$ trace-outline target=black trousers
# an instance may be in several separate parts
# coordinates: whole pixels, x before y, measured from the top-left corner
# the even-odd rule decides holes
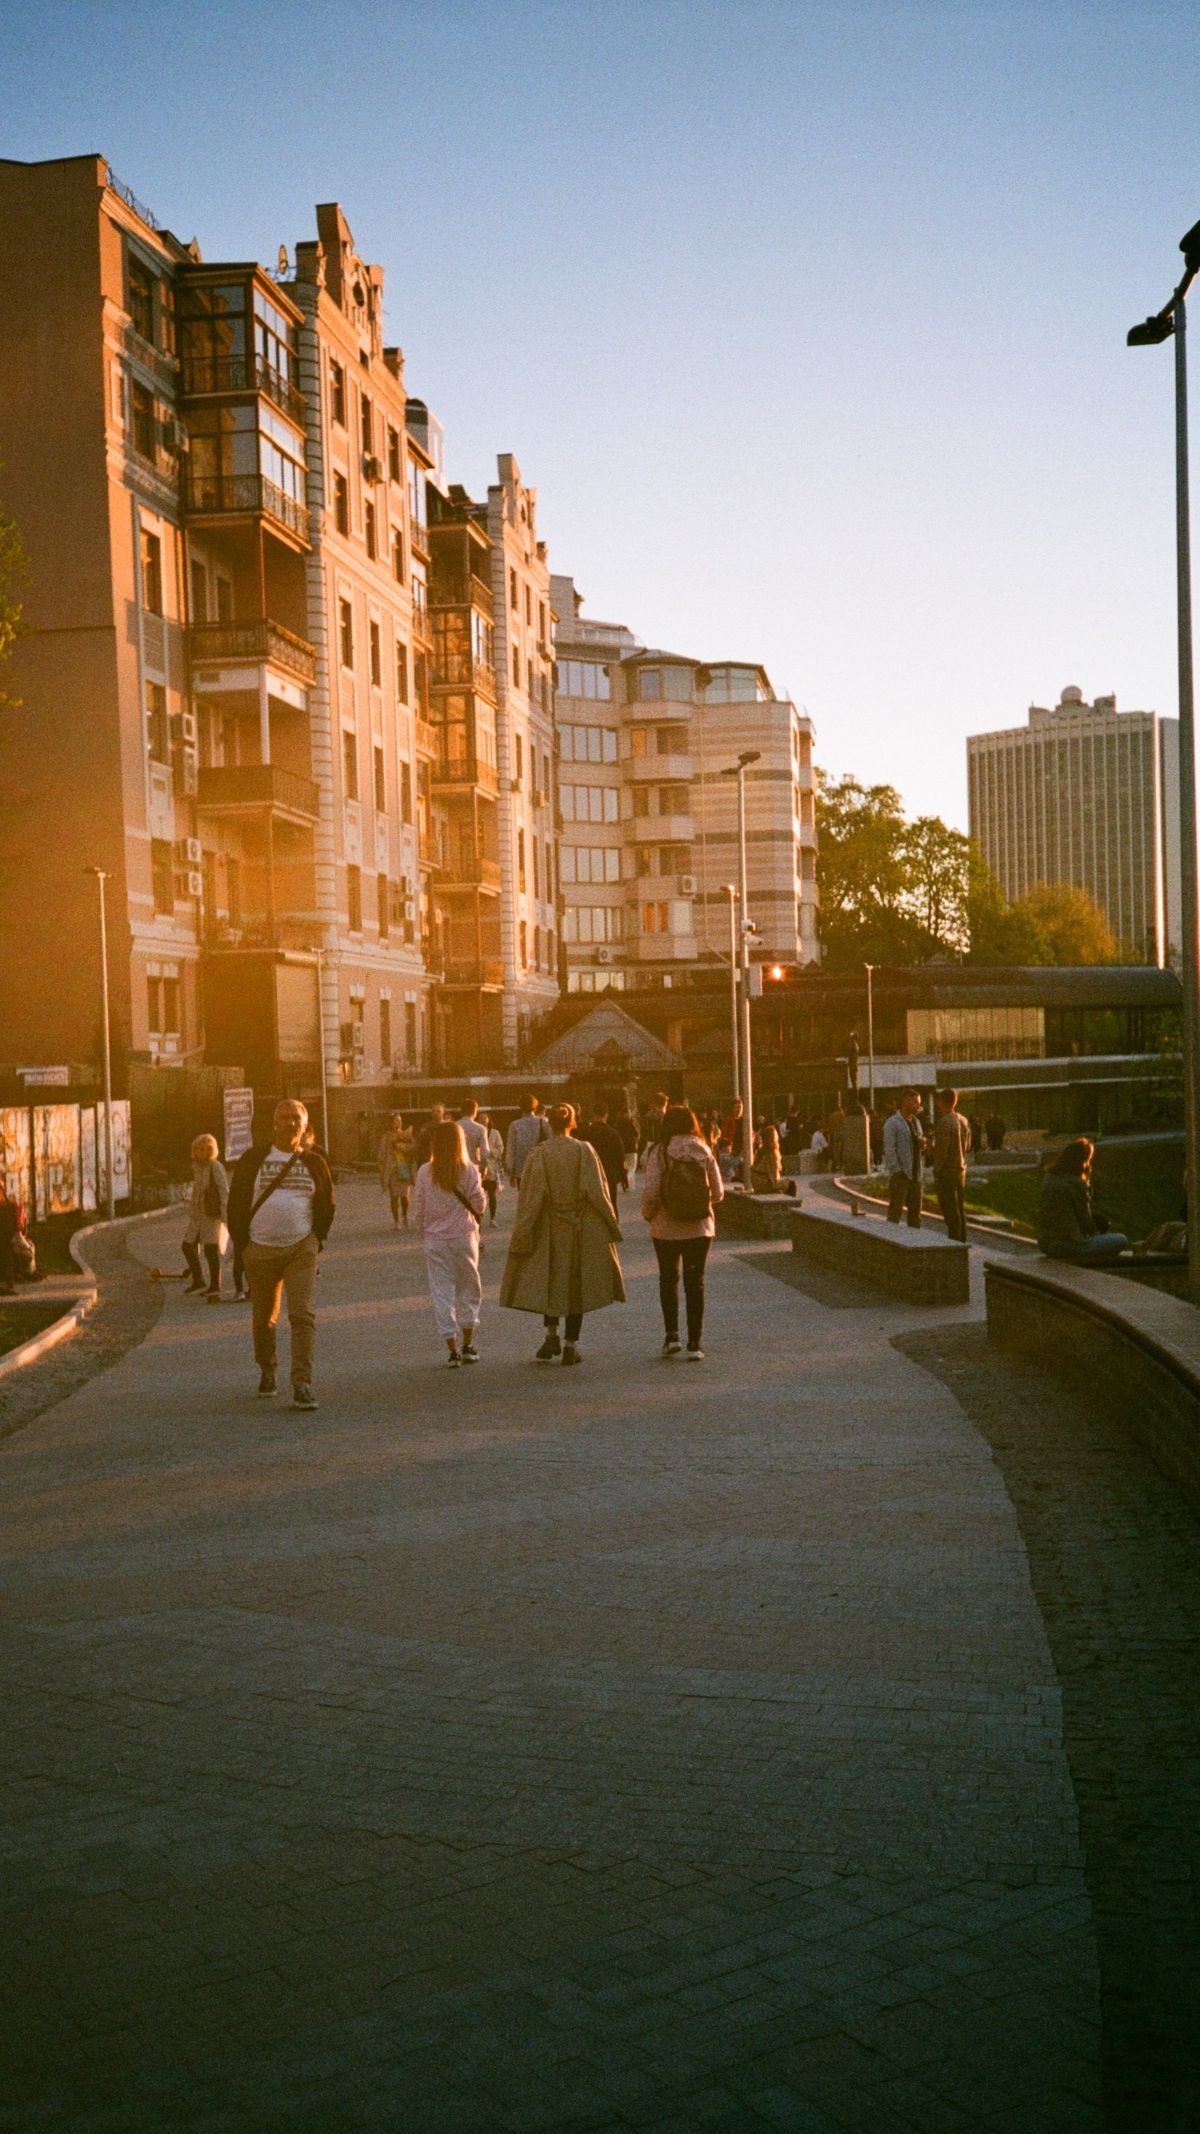
[[[216,1245],[209,1244],[203,1247],[204,1256],[207,1263],[209,1276],[208,1287],[209,1294],[218,1294],[220,1290],[221,1270],[221,1255]],[[194,1284],[203,1287],[203,1275],[200,1262],[200,1248],[194,1243],[184,1242],[182,1250]]]
[[[939,1204],[945,1223],[948,1237],[965,1244],[967,1240],[964,1201],[964,1178],[956,1168],[935,1172],[935,1186]]]
[[[905,1174],[897,1172],[889,1180],[887,1220],[898,1225],[904,1212],[909,1226],[915,1229],[920,1229],[922,1199],[921,1183],[919,1178],[910,1179]]]
[[[580,1313],[566,1314],[564,1325],[564,1339],[567,1344],[574,1345],[579,1339],[584,1315]],[[559,1322],[557,1317],[544,1315],[544,1326],[548,1332],[557,1334]]]
[[[653,1240],[659,1268],[659,1291],[665,1336],[677,1339],[679,1324],[678,1276],[682,1270],[689,1347],[698,1347],[702,1335],[705,1296],[704,1287],[705,1265],[711,1242],[707,1236],[683,1241]]]

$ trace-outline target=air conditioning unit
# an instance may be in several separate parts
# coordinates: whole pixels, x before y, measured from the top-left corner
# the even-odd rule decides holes
[[[203,896],[203,875],[199,869],[190,869],[186,877],[186,893],[189,898],[198,899]]]
[[[186,795],[195,795],[198,785],[198,754],[195,747],[185,747],[180,751],[179,766],[179,783],[181,792]]]
[[[186,710],[180,713],[180,735],[182,743],[185,747],[196,748],[198,744],[198,728],[196,715],[190,711]]]
[[[201,840],[196,837],[189,836],[177,840],[177,848],[181,857],[186,863],[189,868],[195,868],[200,866],[202,859],[202,851]]]
[[[417,903],[415,898],[409,897],[404,900],[403,913],[405,921],[411,923],[415,921],[417,916]]]
[[[595,948],[595,959],[598,964],[608,965],[614,960],[614,952],[612,948],[604,945]]]
[[[366,455],[363,461],[363,471],[365,479],[372,483],[380,483],[384,478],[384,467],[382,461],[375,455]]]
[[[360,1051],[364,1048],[365,1036],[364,1025],[362,1021],[355,1021],[350,1025],[352,1037],[352,1049]]]
[[[690,874],[683,874],[678,877],[678,891],[681,896],[694,896],[697,892],[697,878]]]

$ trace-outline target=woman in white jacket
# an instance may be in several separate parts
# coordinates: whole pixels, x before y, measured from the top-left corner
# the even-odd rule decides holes
[[[475,1341],[482,1295],[479,1267],[479,1224],[488,1204],[477,1166],[467,1159],[464,1137],[457,1121],[442,1121],[432,1129],[430,1160],[418,1169],[411,1205],[411,1219],[423,1241],[428,1279],[437,1329],[446,1341],[449,1367],[479,1362]]]
[[[659,1291],[664,1324],[663,1357],[680,1356],[678,1288],[681,1265],[686,1311],[688,1361],[703,1361],[704,1270],[709,1248],[716,1231],[713,1210],[725,1195],[719,1165],[691,1110],[682,1104],[669,1107],[663,1119],[660,1137],[650,1151],[643,1190],[642,1214],[649,1224],[659,1267]]]

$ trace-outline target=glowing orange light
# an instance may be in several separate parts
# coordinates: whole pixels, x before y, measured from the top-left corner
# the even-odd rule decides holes
[[[784,975],[783,966],[776,964],[770,967],[770,974],[771,979],[777,981],[782,980]]]

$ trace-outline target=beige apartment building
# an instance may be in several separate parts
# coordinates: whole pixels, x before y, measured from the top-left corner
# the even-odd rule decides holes
[[[736,662],[706,663],[643,647],[625,626],[587,619],[571,578],[552,579],[555,628],[562,921],[567,990],[579,992],[686,984],[729,959],[730,885],[738,880],[737,780],[724,775],[743,752],[758,751],[746,774],[748,913],[757,928],[753,961],[793,968],[819,962],[812,723],[790,701],[777,697],[763,668]]]
[[[1068,883],[1088,890],[1103,910],[1118,942],[1136,959],[1163,966],[1177,952],[1180,938],[1178,723],[1146,711],[1118,712],[1115,695],[1101,696],[1089,705],[1078,686],[1070,685],[1054,707],[1030,706],[1027,727],[974,735],[967,739],[970,832],[1010,901],[1039,884]]]
[[[95,1062],[100,1014],[93,864],[107,870],[115,1060],[239,1064],[257,1089],[314,1093],[322,1080],[375,1085],[448,1065],[486,1066],[515,1055],[523,1023],[556,988],[553,895],[545,854],[551,750],[547,569],[533,529],[534,499],[507,458],[486,508],[473,511],[469,576],[491,601],[514,574],[519,603],[498,637],[507,688],[497,688],[491,634],[480,636],[478,686],[492,713],[476,725],[494,819],[475,836],[492,904],[471,928],[445,865],[456,776],[446,686],[435,726],[429,526],[445,499],[439,428],[407,391],[401,351],[383,343],[383,272],[359,257],[340,207],[318,207],[315,232],[271,275],[252,262],[208,262],[159,226],[95,155],[34,165],[0,162],[0,244],[6,294],[0,327],[0,491],[24,538],[31,566],[23,636],[5,683],[22,701],[5,732],[0,860],[0,972],[8,1062]]]

